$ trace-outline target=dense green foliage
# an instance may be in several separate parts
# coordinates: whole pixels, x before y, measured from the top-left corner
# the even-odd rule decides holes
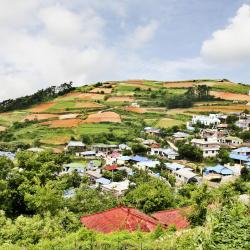
[[[31,106],[32,105],[47,101],[51,99],[65,94],[68,93],[74,89],[72,86],[72,82],[68,83],[61,84],[59,87],[54,86],[44,89],[40,90],[35,93],[34,94],[14,99],[9,99],[4,101],[0,103],[0,112],[4,112],[21,109],[27,108]]]
[[[203,158],[203,154],[201,149],[196,146],[190,144],[186,144],[180,143],[178,145],[178,151],[180,155],[180,157],[185,158],[190,160],[199,162],[202,161]]]

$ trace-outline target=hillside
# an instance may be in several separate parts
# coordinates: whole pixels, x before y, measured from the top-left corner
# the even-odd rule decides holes
[[[144,126],[152,126],[162,128],[168,128],[174,126],[181,126],[189,120],[191,115],[197,113],[222,112],[226,113],[233,112],[239,112],[250,108],[247,104],[250,100],[249,92],[250,86],[234,83],[227,80],[200,80],[178,81],[172,82],[141,80],[130,80],[126,81],[113,81],[104,83],[100,83],[81,87],[62,95],[48,99],[48,101],[36,104],[29,108],[11,111],[0,114],[0,124],[1,138],[1,142],[26,143],[33,145],[41,145],[61,149],[66,142],[71,138],[80,139],[84,134],[97,136],[101,134],[109,135],[112,131],[112,137],[102,139],[111,143],[123,141],[133,137],[136,132]],[[191,87],[196,88],[204,85],[209,86],[210,90],[210,95],[216,97],[213,99],[196,101],[189,107],[174,108],[174,107],[169,108],[167,104],[167,100],[179,100]]]

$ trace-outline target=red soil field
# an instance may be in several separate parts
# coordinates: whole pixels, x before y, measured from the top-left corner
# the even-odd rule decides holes
[[[77,98],[85,99],[90,100],[103,100],[105,96],[104,94],[88,93],[82,93],[78,95]]]
[[[232,93],[217,91],[211,91],[210,94],[216,97],[226,100],[231,100],[248,101],[249,103],[250,99],[250,96],[245,94],[240,94]]]
[[[43,112],[45,111],[54,105],[55,105],[55,102],[49,102],[47,103],[41,104],[31,109],[31,112]]]
[[[82,122],[84,123],[97,123],[106,122],[121,123],[121,119],[120,115],[114,112],[101,112],[94,114],[90,114],[87,119]]]
[[[80,125],[83,121],[80,119],[69,119],[65,120],[57,120],[51,121],[40,123],[42,125],[47,125],[51,128],[67,128],[76,127]]]
[[[128,106],[130,107],[126,107],[125,110],[138,113],[144,113],[147,111],[145,109],[138,107]]]

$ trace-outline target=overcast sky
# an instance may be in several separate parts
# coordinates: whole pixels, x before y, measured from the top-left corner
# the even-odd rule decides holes
[[[77,85],[81,85],[91,82],[125,79],[144,79],[173,80],[203,78],[227,78],[237,82],[250,83],[250,1],[232,0],[98,0],[0,0],[0,100],[32,93],[41,88],[66,82],[72,81]]]

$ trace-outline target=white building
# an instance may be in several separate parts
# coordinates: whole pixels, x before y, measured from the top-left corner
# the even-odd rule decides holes
[[[153,155],[164,157],[168,158],[169,159],[173,159],[173,160],[178,158],[179,156],[179,154],[177,152],[170,148],[151,148],[151,150],[150,154]]]
[[[103,191],[110,191],[114,193],[115,195],[119,196],[124,194],[124,192],[126,192],[129,188],[130,181],[128,180],[124,180],[126,181],[118,182],[111,182],[110,184],[102,185],[102,187],[101,187]]]
[[[205,139],[194,139],[190,142],[194,145],[200,148],[203,152],[203,156],[204,158],[209,157],[214,157],[218,154],[220,147],[220,146],[216,138],[209,138]]]
[[[194,125],[198,123],[200,123],[206,126],[215,125],[216,125],[220,124],[220,120],[217,118],[216,114],[209,114],[209,116],[200,115],[196,116],[193,116],[192,120],[192,124]]]

